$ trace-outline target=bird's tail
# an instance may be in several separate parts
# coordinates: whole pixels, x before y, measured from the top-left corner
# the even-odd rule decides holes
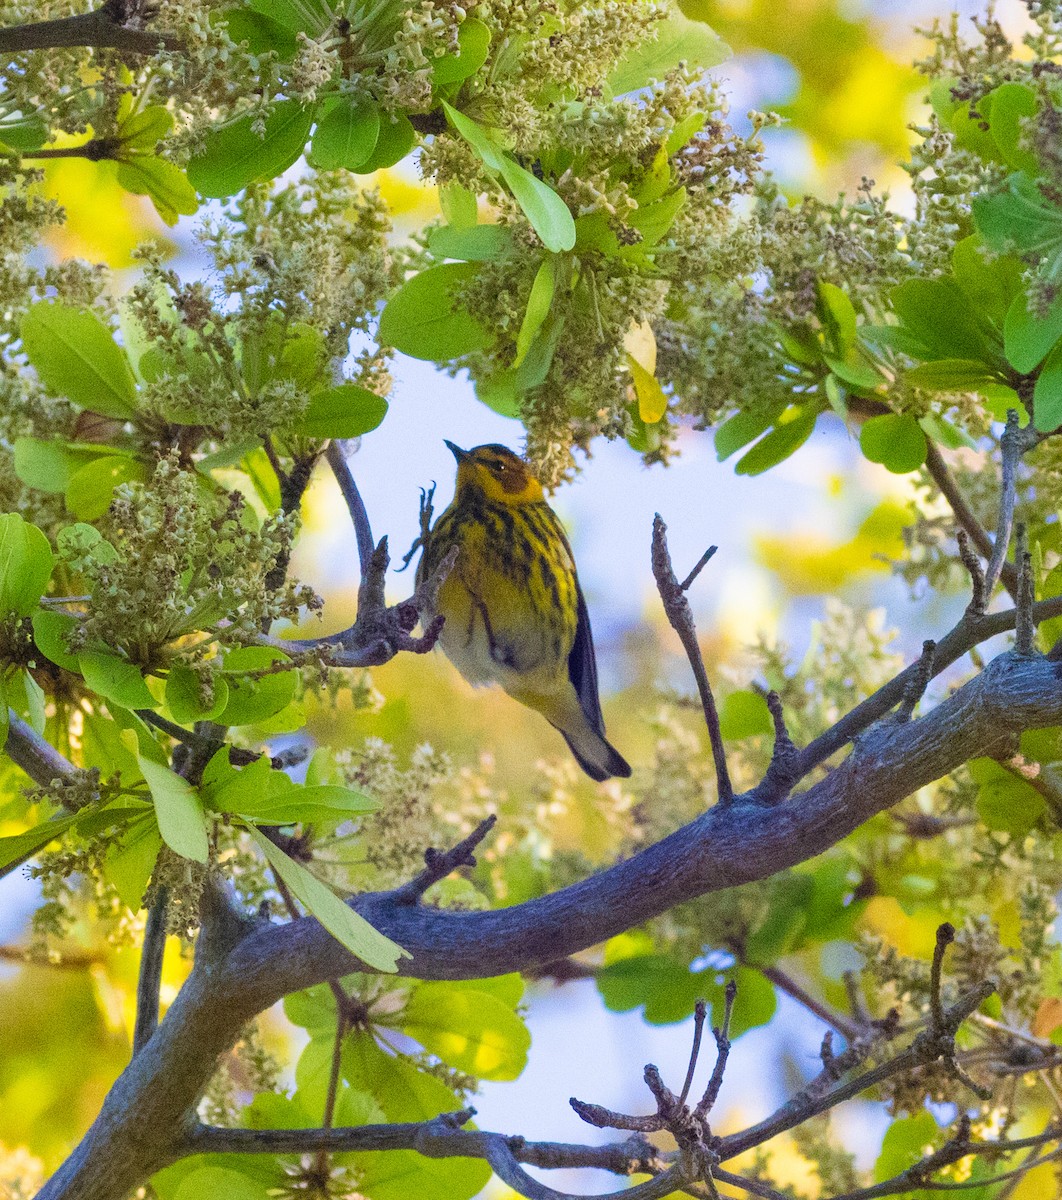
[[[573,727],[560,729],[575,759],[588,776],[599,782],[615,777],[628,778],[632,772],[631,767],[606,739],[603,734],[599,733],[585,719]]]

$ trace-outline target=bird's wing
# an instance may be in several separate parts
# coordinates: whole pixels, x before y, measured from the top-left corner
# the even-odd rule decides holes
[[[582,591],[576,578],[577,622],[575,637],[568,661],[569,676],[577,694],[583,711],[591,724],[603,738],[605,731],[599,696],[596,662],[588,611]]]

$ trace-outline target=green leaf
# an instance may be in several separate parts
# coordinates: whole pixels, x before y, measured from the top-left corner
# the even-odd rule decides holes
[[[738,450],[758,438],[770,427],[780,414],[782,406],[760,414],[744,411],[734,414],[715,430],[714,442],[718,461],[724,461]]]
[[[501,149],[476,122],[443,101],[442,107],[451,124],[458,133],[475,151],[488,169],[497,172],[501,171],[505,157]]]
[[[327,349],[323,335],[315,327],[296,321],[289,327],[274,367],[274,377],[291,381],[304,390],[310,390],[320,383],[327,358]]]
[[[512,232],[507,227],[499,225],[473,225],[467,227],[441,226],[431,231],[428,240],[428,248],[432,255],[440,259],[448,258],[469,261],[494,261],[510,253],[514,247]]]
[[[818,280],[817,287],[819,302],[817,307],[819,316],[827,333],[827,337],[835,355],[843,357],[855,346],[857,329],[857,314],[847,294],[840,288],[824,280]]]
[[[403,1032],[417,1041],[430,1053],[435,1055],[454,1068],[487,1080],[511,1080],[517,1078],[526,1066],[531,1036],[523,1020],[509,1006],[488,993],[469,990],[457,990],[444,983],[422,983],[415,988],[399,1018]]]
[[[829,355],[823,355],[823,360],[831,370],[848,388],[861,392],[873,391],[885,382],[884,378],[875,367],[853,351],[849,359],[842,359]]]
[[[201,676],[189,667],[177,663],[170,667],[165,690],[165,703],[173,720],[180,724],[189,724],[199,720],[215,720],[227,706],[229,690],[226,681],[220,676],[213,678],[213,701],[205,704],[201,684]]]
[[[323,927],[363,963],[382,972],[395,972],[399,958],[410,956],[404,950],[379,932],[312,874],[281,851],[251,824],[245,824],[246,830],[262,851],[267,860],[298,901],[319,920]]]
[[[358,169],[367,161],[375,149],[380,133],[380,113],[375,103],[367,99],[356,100],[345,96],[333,101],[319,119],[312,138],[309,159],[312,165],[321,170]]]
[[[416,141],[416,132],[407,117],[403,115],[394,120],[381,119],[380,129],[376,145],[371,155],[359,168],[359,173],[366,174],[395,165],[413,149]]]
[[[17,151],[26,151],[36,149],[43,145],[49,134],[49,125],[39,114],[33,114],[28,116],[20,115],[13,117],[9,116],[0,122],[0,143]]]
[[[251,183],[270,180],[281,174],[299,158],[308,137],[314,114],[313,107],[303,108],[297,100],[284,100],[273,103],[264,121],[264,136],[259,136],[253,129],[260,117],[249,114],[210,132],[207,136],[204,149],[190,160],[187,167],[188,179],[201,195],[212,198],[224,198],[235,194]]]
[[[458,54],[447,54],[435,59],[432,68],[433,86],[438,87],[463,81],[477,72],[487,59],[491,38],[490,28],[481,21],[473,17],[467,17],[458,28]]]
[[[765,699],[759,693],[750,691],[734,691],[724,698],[720,711],[720,724],[724,738],[738,740],[754,736],[773,733],[773,721]]]
[[[887,414],[869,419],[860,432],[861,449],[868,460],[884,465],[891,473],[904,474],[916,469],[924,463],[928,450],[928,444],[924,433],[915,418],[908,414]]]
[[[1033,401],[1035,417],[1035,427],[1042,432],[1052,432],[1062,424],[1062,344],[1058,344],[1044,363],[1036,382],[1033,395]]]
[[[937,359],[930,362],[920,364],[904,372],[904,379],[911,384],[929,391],[938,393],[961,392],[985,392],[996,387],[1001,381],[998,374],[994,372],[981,361],[961,359]]]
[[[882,1148],[874,1167],[874,1182],[883,1182],[899,1174],[921,1159],[928,1148],[934,1147],[939,1140],[939,1127],[930,1113],[922,1112],[916,1116],[894,1120],[886,1132],[882,1144]],[[929,1200],[939,1193],[915,1188],[907,1194],[907,1200]]]
[[[621,1013],[644,1005],[646,1021],[652,1024],[668,1024],[683,1020],[693,1013],[697,999],[712,999],[719,990],[712,972],[692,973],[683,961],[656,954],[624,958],[600,970],[595,977],[598,989],[607,1008]]]
[[[308,4],[303,0],[248,0],[248,7],[266,16],[294,34],[304,32],[313,36],[318,36],[326,31],[334,18],[333,10],[327,4]]]
[[[477,226],[478,216],[478,204],[476,196],[461,184],[453,181],[438,184],[438,190],[440,209],[444,218],[453,230],[464,230]],[[483,226],[483,228],[502,228],[497,226]],[[461,255],[446,255],[448,257],[464,257]]]
[[[742,966],[735,969],[732,974],[737,990],[731,1021],[729,1035],[731,1039],[736,1039],[749,1030],[768,1024],[774,1015],[777,1007],[777,999],[773,985],[757,970]],[[713,1002],[712,1023],[716,1027],[721,1026],[725,1010],[725,996],[717,995]]]
[[[248,9],[238,8],[225,12],[224,17],[230,38],[237,45],[246,42],[251,53],[258,55],[271,51],[275,52],[280,61],[290,61],[296,53],[298,46],[294,31],[268,16]]]
[[[64,396],[78,407],[123,420],[134,415],[136,403],[135,380],[125,352],[114,340],[109,329],[95,312],[48,299],[31,305],[21,320],[21,336],[25,352],[45,387],[54,394]]]
[[[139,668],[134,664],[110,654],[99,652],[82,652],[78,654],[79,667],[89,689],[108,700],[128,709],[146,708],[153,709],[159,706],[149,690]]]
[[[1012,170],[1025,172],[1033,177],[1039,172],[1039,166],[1036,156],[1021,145],[1023,119],[1035,116],[1038,106],[1035,93],[1026,85],[1008,81],[990,92],[991,104],[989,124],[992,137],[1003,159]]]
[[[1062,336],[1062,293],[1056,296],[1046,315],[1042,318],[1029,311],[1027,296],[1021,291],[1013,300],[1006,314],[1004,329],[1004,345],[1007,359],[1016,370],[1025,373],[1031,372],[1040,364]]]
[[[31,487],[51,494],[64,493],[72,473],[71,456],[63,442],[56,441],[46,441],[30,437],[21,437],[16,440],[14,446],[14,466],[18,478]]]
[[[571,250],[575,243],[576,235],[574,220],[566,203],[551,187],[508,157],[502,156],[500,170],[516,201],[546,248],[554,252]]]
[[[68,651],[68,636],[78,625],[77,619],[69,614],[39,607],[32,615],[32,621],[35,642],[38,649],[46,658],[67,670],[78,673],[80,669],[77,657]]]
[[[424,270],[403,284],[391,298],[381,315],[378,332],[381,343],[392,346],[412,357],[442,362],[489,347],[494,339],[493,332],[485,328],[470,313],[455,307],[457,294],[461,285],[475,278],[480,268],[470,263],[447,263]]]
[[[928,357],[935,359],[963,359],[994,362],[995,356],[978,324],[975,311],[969,300],[954,280],[949,278],[931,279],[918,278],[908,280],[892,290],[890,294],[894,308],[907,330],[917,338],[929,352]]]
[[[179,775],[144,755],[138,755],[138,764],[151,792],[161,837],[175,853],[196,862],[205,863],[209,860],[209,844],[206,818],[202,802],[195,788]]]
[[[1007,191],[975,196],[972,205],[975,222],[986,242],[993,250],[1004,252],[1014,249],[1023,254],[1033,254],[1043,257],[1054,256],[1062,252],[1062,209],[1046,198],[1035,181],[1019,171],[1007,179]]]
[[[819,410],[813,406],[792,406],[782,417],[791,416],[790,420],[783,421],[780,417],[778,425],[746,453],[735,466],[735,473],[741,475],[755,475],[764,472],[787,458],[803,445],[813,431]]]
[[[608,85],[615,96],[642,88],[654,80],[661,80],[682,61],[692,68],[706,69],[719,65],[731,56],[730,48],[703,22],[690,20],[680,12],[673,11],[666,19],[655,24],[655,37],[651,36],[624,58],[609,77]]]
[[[156,210],[165,223],[171,226],[176,224],[180,215],[193,215],[198,211],[199,203],[196,193],[185,172],[173,163],[156,155],[139,155],[132,159],[115,164],[115,176],[120,186],[130,193],[149,196]]]
[[[771,965],[780,957],[799,945],[801,936],[808,924],[806,910],[814,889],[814,882],[809,875],[791,871],[771,879],[767,910],[762,923],[753,930],[745,940],[744,957],[748,963]]]
[[[0,838],[0,870],[20,860],[31,856],[62,835],[78,818],[78,814],[53,818],[21,834]],[[4,710],[6,718],[6,704]]]
[[[380,425],[389,409],[387,400],[363,387],[349,382],[316,393],[311,397],[308,407],[292,431],[300,436],[312,438],[354,438],[372,431]]]
[[[644,255],[645,251],[656,246],[671,228],[678,213],[686,200],[686,189],[681,187],[652,203],[639,207],[625,217],[628,226],[641,234],[641,241],[630,246],[620,247],[617,252],[622,256]]]
[[[227,704],[217,719],[219,724],[230,726],[249,725],[263,721],[286,708],[293,698],[297,684],[297,675],[293,668],[255,678],[246,673],[262,671],[275,663],[285,663],[290,660],[281,651],[262,646],[248,646],[229,651],[225,658],[224,673],[229,689]]]
[[[111,844],[104,859],[104,875],[114,886],[122,902],[135,913],[141,908],[145,892],[163,843],[158,828],[157,819],[153,818],[132,824],[120,840]]]
[[[517,367],[526,357],[531,345],[549,314],[553,301],[556,282],[556,264],[552,256],[547,256],[539,266],[534,279],[517,339],[516,356],[512,366]]]
[[[970,761],[968,768],[979,789],[976,804],[978,815],[986,828],[1007,833],[1019,839],[1023,838],[1041,821],[1046,811],[1046,801],[1022,776],[1006,769],[991,758],[978,758]]]
[[[0,616],[28,617],[37,607],[39,600],[46,588],[54,565],[54,557],[46,535],[34,525],[27,522],[17,513],[0,514]]]
[[[115,488],[122,483],[146,481],[148,474],[146,464],[127,454],[110,454],[95,459],[78,468],[71,476],[66,491],[66,507],[74,516],[84,521],[93,521],[103,515],[111,505]]]
[[[185,1175],[173,1194],[172,1200],[217,1200],[222,1197],[226,1200],[268,1200],[271,1191],[258,1179],[236,1168],[213,1165],[196,1166]]]
[[[1006,255],[998,255],[989,260],[985,255],[985,246],[980,236],[972,235],[957,242],[952,254],[952,271],[956,282],[975,310],[981,313],[998,329],[1002,329],[1009,307],[1022,288],[1023,265],[1019,259]]]

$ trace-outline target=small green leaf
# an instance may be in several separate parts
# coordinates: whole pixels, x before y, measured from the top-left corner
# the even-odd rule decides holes
[[[46,535],[34,525],[27,522],[17,513],[0,514],[0,616],[28,617],[37,607],[39,600],[46,588],[54,565],[54,556]]]
[[[773,985],[759,971],[741,966],[732,973],[737,987],[737,994],[732,1014],[729,1035],[733,1040],[749,1030],[768,1024],[774,1015],[777,1007],[777,999]],[[712,1024],[720,1027],[725,1010],[725,996],[716,996],[713,1005]]]
[[[454,988],[444,983],[421,983],[416,986],[399,1018],[401,1030],[450,1066],[483,1079],[496,1080],[512,1080],[520,1075],[526,1065],[531,1038],[525,1023],[510,1007],[488,993]]]
[[[884,465],[891,473],[904,474],[913,471],[924,463],[928,450],[928,444],[924,433],[915,418],[908,414],[890,414],[870,418],[864,425],[860,435],[861,449],[868,460]]]
[[[338,169],[357,170],[367,161],[375,148],[380,134],[380,113],[375,103],[368,99],[356,100],[351,97],[341,97],[331,103],[319,119],[312,138],[309,158],[312,165],[321,170],[334,170]]]
[[[143,755],[138,755],[138,764],[151,792],[161,836],[170,848],[183,857],[205,864],[209,858],[209,844],[206,818],[202,802],[196,790],[181,776]]]
[[[108,700],[128,709],[146,708],[153,709],[159,705],[147,687],[140,670],[135,664],[106,653],[96,652],[82,652],[78,654],[79,667],[89,689]]]
[[[461,184],[453,181],[439,183],[438,190],[440,208],[445,220],[453,230],[464,230],[477,226],[478,216],[478,205],[476,196]],[[463,257],[460,255],[445,255],[449,257]],[[500,228],[495,226],[484,226],[484,228]]]
[[[759,735],[769,735],[773,733],[773,721],[765,699],[758,693],[750,691],[735,691],[726,696],[720,709],[720,724],[724,739],[737,740]]]
[[[210,1164],[201,1166],[197,1165],[184,1176],[172,1196],[172,1200],[217,1200],[220,1196],[226,1200],[268,1200],[270,1189],[265,1186],[262,1181],[237,1168]]]
[[[245,829],[262,851],[267,860],[293,894],[320,922],[325,929],[361,961],[379,971],[395,972],[400,958],[410,956],[403,949],[379,932],[307,870],[285,854],[252,825],[246,824]]]
[[[981,361],[977,360],[943,358],[920,364],[905,371],[903,376],[906,382],[929,391],[937,393],[962,392],[980,392],[1001,382],[999,376]]]
[[[939,1128],[931,1113],[923,1112],[915,1116],[895,1120],[886,1131],[879,1156],[874,1167],[874,1181],[881,1182],[888,1180],[906,1170],[923,1157],[927,1149],[935,1146],[939,1139]],[[915,1188],[908,1193],[909,1200],[929,1200],[938,1193]]]
[[[193,215],[198,211],[199,203],[196,193],[185,172],[173,163],[158,156],[139,155],[132,159],[115,165],[115,177],[120,186],[131,193],[148,196],[159,215],[170,227],[176,224],[180,215]]]
[[[505,157],[501,149],[476,122],[443,101],[442,107],[450,122],[458,133],[477,153],[488,169],[500,173]]]
[[[690,67],[703,70],[719,65],[731,56],[730,48],[703,22],[691,20],[679,12],[673,10],[666,19],[655,24],[653,34],[624,58],[609,77],[608,85],[615,96],[642,88],[654,80],[661,80],[682,61]]]
[[[448,263],[433,267],[414,276],[401,286],[391,298],[380,317],[379,340],[415,358],[444,362],[489,347],[495,336],[467,312],[455,307],[457,294],[462,284],[475,278],[479,268],[472,263]]]
[[[718,461],[724,461],[738,450],[760,437],[776,420],[784,406],[762,413],[744,411],[734,414],[715,430],[714,442]]]
[[[395,165],[412,150],[416,142],[416,133],[407,116],[402,115],[395,119],[381,119],[380,129],[375,148],[369,157],[358,169],[360,174],[366,174]]]
[[[504,226],[487,224],[464,227],[445,226],[437,227],[429,234],[428,249],[436,258],[443,259],[447,258],[468,261],[494,261],[512,252],[514,244],[511,230]]]
[[[122,143],[122,153],[127,154],[131,151],[139,151],[147,155],[153,154],[159,142],[169,134],[173,127],[174,121],[170,112],[163,105],[149,105],[120,119],[117,128],[117,133]],[[121,99],[131,99],[127,92]]]
[[[249,114],[211,131],[207,136],[204,149],[190,160],[187,167],[188,179],[201,195],[212,198],[224,198],[235,194],[251,183],[270,180],[281,174],[299,158],[306,143],[314,115],[313,107],[304,108],[297,100],[284,100],[273,103],[264,121],[264,135],[260,136],[253,128],[261,116]]]
[[[835,355],[843,358],[855,345],[857,329],[857,314],[847,294],[840,288],[824,280],[818,280],[817,287],[819,300],[818,307],[818,314],[826,330],[828,339]]]
[[[21,834],[0,838],[0,870],[24,858],[31,856],[59,837],[79,818],[75,815],[53,818]],[[4,710],[6,718],[6,704]]]
[[[32,304],[21,319],[21,333],[24,349],[45,387],[54,394],[64,396],[78,407],[120,420],[133,416],[136,404],[135,380],[125,352],[114,340],[109,329],[94,311],[49,300]]]
[[[842,359],[823,354],[823,360],[831,370],[848,388],[860,392],[872,392],[885,382],[884,378],[876,368],[853,351],[850,358]]]
[[[1025,373],[1031,372],[1040,364],[1062,336],[1062,293],[1056,296],[1046,315],[1042,318],[1029,311],[1027,296],[1021,291],[1013,300],[1006,314],[1004,329],[1004,343],[1007,359],[1016,370]]]
[[[201,675],[178,662],[170,668],[166,683],[165,702],[172,719],[180,724],[188,724],[200,720],[215,720],[227,706],[229,690],[225,679],[217,675],[213,680],[213,702],[205,703],[201,683]]]
[[[1019,259],[1006,255],[997,255],[990,260],[986,257],[984,243],[979,236],[973,235],[957,242],[952,254],[952,270],[955,280],[975,310],[981,313],[998,329],[1003,328],[1007,312],[1022,286],[1023,265]]]
[[[671,228],[678,213],[686,201],[686,189],[681,187],[652,203],[639,207],[626,216],[626,222],[632,229],[641,234],[641,241],[629,246],[619,247],[618,253],[622,256],[644,255],[645,251],[653,248],[660,242]]]
[[[1035,427],[1042,432],[1052,432],[1062,425],[1062,344],[1058,344],[1044,363],[1036,382],[1033,395],[1033,402],[1035,417]]]
[[[954,280],[949,278],[931,279],[908,279],[890,292],[894,308],[909,333],[918,339],[929,351],[928,357],[936,359],[963,359],[994,362],[995,356],[978,324],[976,313],[969,300]]]
[[[433,83],[435,87],[461,82],[475,74],[486,60],[489,50],[491,35],[489,27],[476,18],[467,17],[458,28],[458,54],[446,54],[435,59],[432,68]]]
[[[736,464],[735,473],[741,475],[755,475],[764,472],[792,455],[810,436],[813,431],[819,410],[812,406],[794,406],[783,414],[776,427],[752,447]]]
[[[245,42],[252,54],[260,55],[272,50],[281,62],[290,61],[296,53],[298,46],[294,31],[266,15],[243,8],[229,9],[224,16],[229,35],[233,42],[238,45]]]
[[[553,256],[546,256],[540,265],[534,279],[517,339],[516,356],[512,365],[516,367],[524,360],[533,341],[549,314],[553,301],[556,282],[556,265]]]
[[[256,724],[280,712],[292,701],[297,685],[297,674],[292,668],[254,678],[253,673],[265,670],[275,663],[288,663],[288,659],[282,652],[268,647],[250,646],[230,650],[225,659],[224,673],[229,689],[228,702],[217,720],[220,725],[232,726]]]
[[[18,478],[27,485],[41,491],[54,494],[65,492],[71,473],[71,457],[63,442],[47,441],[29,437],[21,437],[16,440],[14,446],[14,466]]]
[[[975,196],[972,205],[975,222],[986,242],[993,250],[1004,252],[1014,249],[1023,254],[1034,254],[1045,258],[1057,256],[1062,250],[1062,208],[1048,200],[1036,182],[1021,171],[1009,177],[1006,192]]]
[[[77,619],[69,614],[39,607],[32,615],[32,622],[36,646],[46,658],[67,670],[78,673],[80,669],[77,657],[68,651],[68,636],[78,625]]]
[[[142,906],[144,895],[162,845],[156,818],[133,823],[120,841],[111,844],[104,861],[104,875],[114,886],[122,902],[136,913]]]
[[[1022,145],[1022,120],[1035,116],[1038,108],[1036,96],[1032,89],[1025,85],[1015,82],[1007,82],[991,91],[990,127],[991,135],[1003,159],[1012,170],[1025,172],[1033,177],[1040,171],[1036,156]]]
[[[686,1019],[691,1014],[698,999],[713,999],[719,990],[711,972],[692,973],[684,962],[667,956],[652,954],[624,958],[598,971],[595,980],[606,1007],[612,1011],[622,1012],[644,1006],[646,1021],[652,1024],[668,1024]]]
[[[547,249],[556,252],[571,250],[575,243],[576,235],[574,220],[566,203],[551,187],[508,157],[502,156],[500,170],[517,203]]]
[[[74,516],[84,521],[93,521],[103,515],[111,505],[115,488],[122,483],[146,481],[148,475],[146,464],[127,454],[110,454],[92,460],[76,470],[71,476],[66,491],[66,507]]]
[[[380,425],[388,410],[388,402],[382,397],[361,386],[348,382],[316,393],[311,397],[308,407],[294,428],[296,435],[312,438],[354,438],[372,431]]]

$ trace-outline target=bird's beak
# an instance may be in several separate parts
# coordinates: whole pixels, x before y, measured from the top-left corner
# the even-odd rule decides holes
[[[467,456],[469,452],[459,447],[451,441],[444,439],[445,444],[453,454],[459,464]]]

